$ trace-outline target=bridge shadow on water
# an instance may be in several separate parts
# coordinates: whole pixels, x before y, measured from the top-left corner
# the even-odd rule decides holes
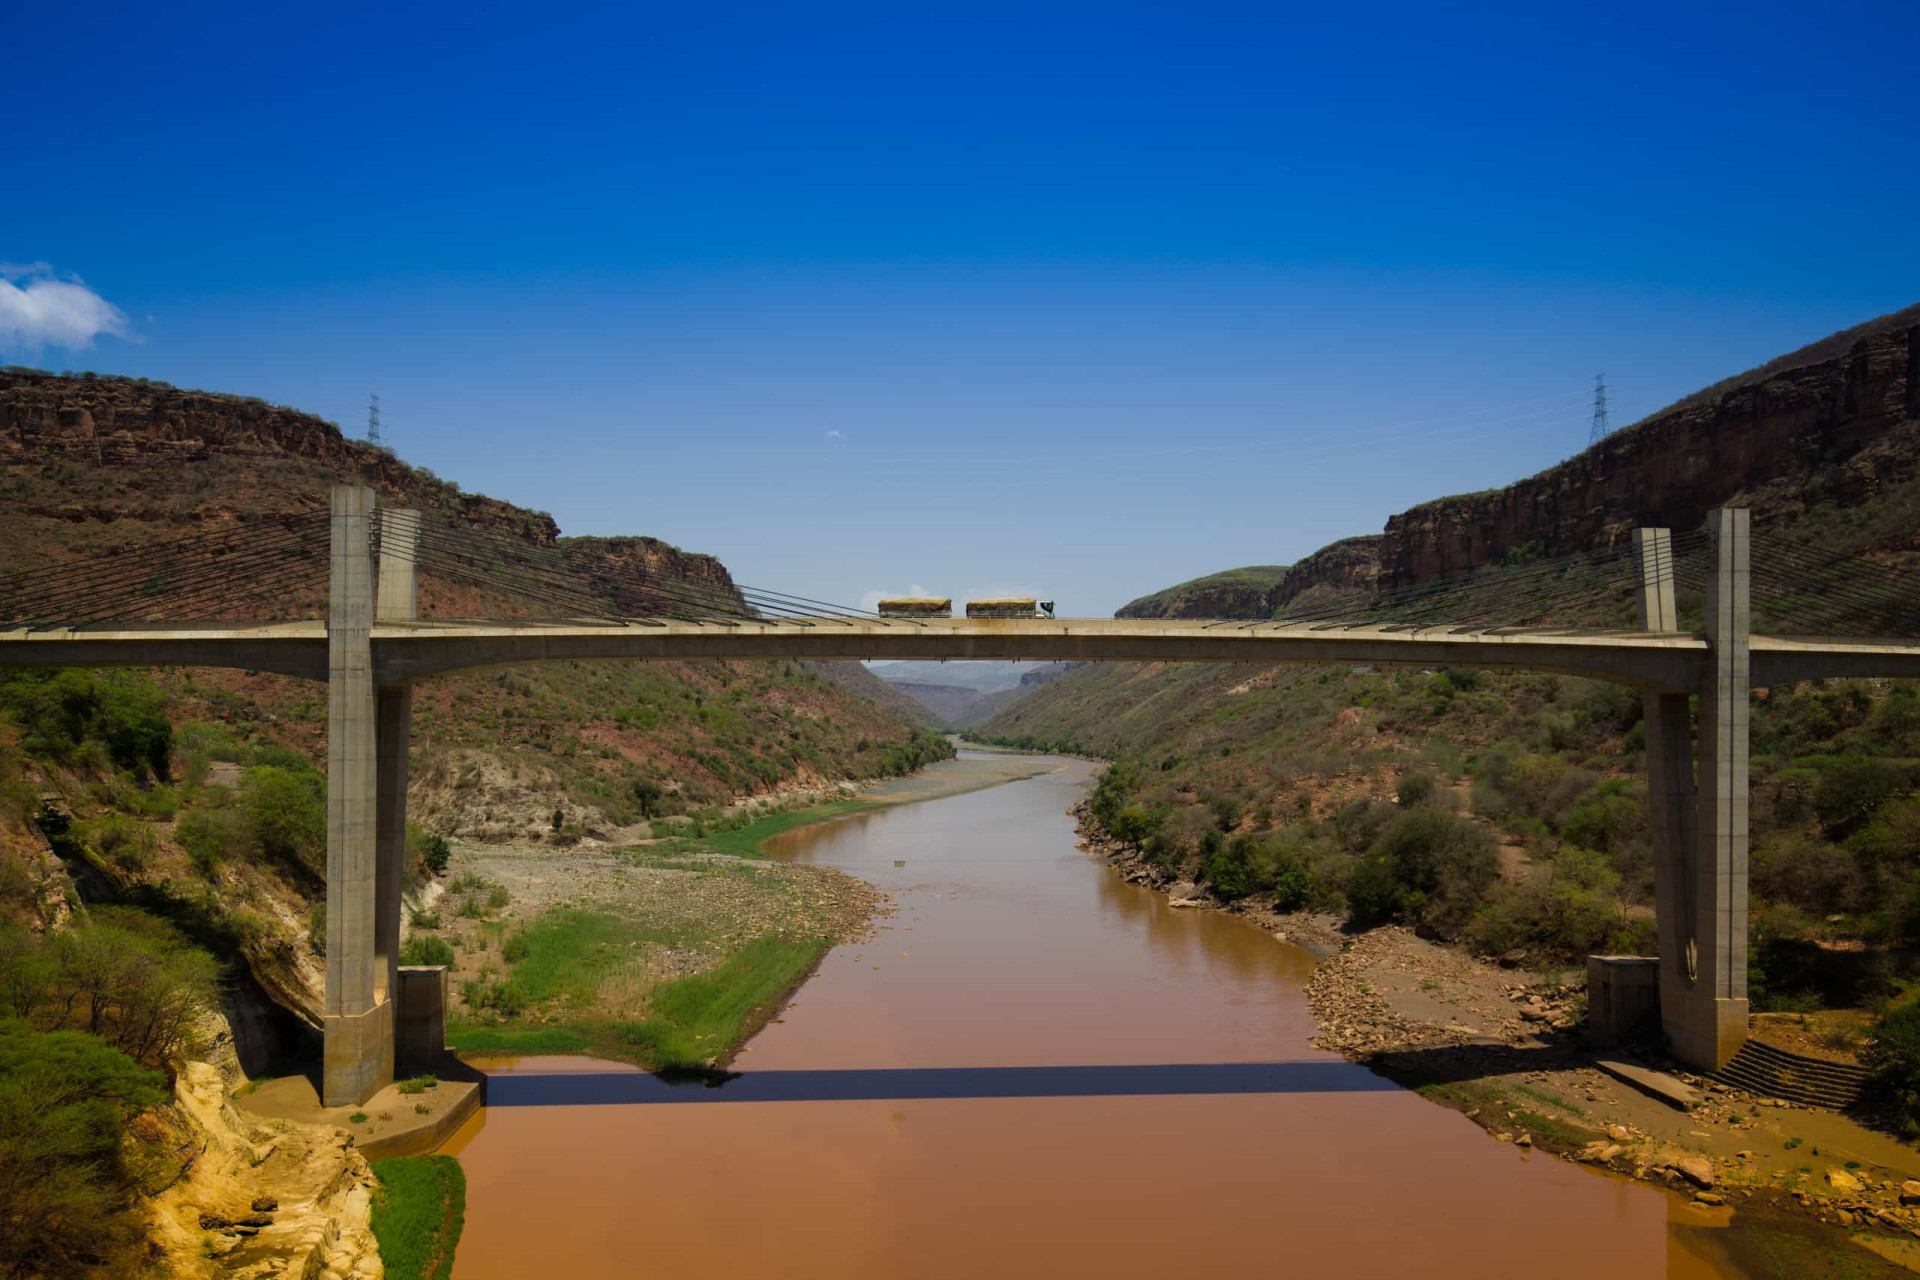
[[[1348,1062],[1334,1061],[994,1067],[783,1070],[687,1074],[670,1078],[637,1072],[498,1073],[488,1078],[486,1099],[488,1108],[556,1106],[952,1099],[1363,1093],[1397,1091],[1398,1086]]]

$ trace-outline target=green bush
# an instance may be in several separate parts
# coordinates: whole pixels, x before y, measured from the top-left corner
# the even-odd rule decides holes
[[[1396,918],[1448,934],[1464,927],[1498,870],[1497,850],[1486,829],[1438,809],[1423,807],[1399,813],[1383,830],[1349,878],[1347,893],[1351,919],[1357,924],[1373,924]]]
[[[1890,1009],[1874,1022],[1871,1037],[1861,1056],[1864,1063],[1872,1072],[1872,1089],[1903,1134],[1909,1138],[1920,1137],[1920,1005],[1910,1002]]]
[[[1885,760],[1860,756],[1842,756],[1829,761],[1822,770],[1813,798],[1813,806],[1828,839],[1841,840],[1864,827],[1883,803],[1907,789],[1905,774],[1899,767]]]
[[[1401,779],[1396,789],[1396,795],[1399,802],[1404,808],[1429,803],[1438,791],[1438,782],[1431,773],[1415,773]]]
[[[502,948],[502,959],[510,965],[526,959],[530,952],[530,945],[524,933],[516,933],[505,941]]]
[[[1138,804],[1129,804],[1117,812],[1108,826],[1109,834],[1115,839],[1138,848],[1157,830],[1160,824],[1154,815]]]
[[[128,907],[96,907],[73,927],[50,935],[35,935],[16,925],[0,925],[0,1016],[17,1016],[45,1029],[71,1028],[92,1033],[145,1066],[164,1068],[198,1043],[198,1023],[216,1003],[217,965],[209,954],[192,945],[166,922]]]
[[[412,966],[452,966],[456,963],[452,947],[444,940],[432,934],[411,936],[401,947],[399,963]]]
[[[95,673],[78,670],[17,670],[0,676],[0,709],[22,727],[25,751],[65,761],[74,759],[86,743],[101,743],[114,764],[136,777],[168,777],[173,732],[165,716],[165,695],[149,678],[123,673]]]
[[[236,809],[196,809],[180,818],[174,829],[174,836],[202,876],[212,880],[225,860],[246,858],[255,847],[254,835],[245,813]]]
[[[69,1030],[39,1031],[19,1020],[0,1021],[0,1224],[0,1274],[15,1276],[69,1276],[106,1268],[113,1274],[131,1274],[137,1269],[138,1213],[133,1176],[123,1153],[125,1123],[135,1114],[163,1102],[164,1075],[139,1065],[95,1036]]]
[[[446,875],[448,862],[453,861],[453,848],[445,836],[415,827],[410,820],[407,824],[407,845],[418,856],[428,875]]]
[[[298,770],[266,765],[248,768],[243,775],[241,803],[261,852],[316,882],[325,882],[326,796],[324,777],[312,769]]]

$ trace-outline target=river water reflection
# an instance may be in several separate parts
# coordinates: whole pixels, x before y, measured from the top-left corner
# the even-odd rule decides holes
[[[1059,771],[1018,783],[789,832],[772,845],[777,856],[840,866],[887,889],[899,909],[863,944],[836,949],[788,1010],[736,1062],[742,1076],[724,1087],[670,1086],[618,1065],[583,1059],[523,1059],[495,1070],[487,1115],[456,1140],[470,1185],[457,1277],[868,1277],[1281,1275],[1475,1277],[1552,1273],[1558,1278],[1715,1274],[1672,1243],[1665,1196],[1490,1141],[1475,1125],[1309,1045],[1313,1029],[1302,992],[1313,958],[1233,916],[1169,909],[1163,897],[1127,885],[1077,851],[1068,806],[1089,781],[1089,765],[1061,760]]]

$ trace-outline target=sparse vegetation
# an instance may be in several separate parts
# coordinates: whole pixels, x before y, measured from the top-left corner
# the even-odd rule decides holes
[[[1277,907],[1344,911],[1358,923],[1397,919],[1492,954],[1516,950],[1563,959],[1601,950],[1645,953],[1651,949],[1652,861],[1646,822],[1640,695],[1620,686],[1556,676],[1455,671],[1381,672],[1319,668],[1168,667],[1142,682],[1135,666],[1088,667],[1049,684],[981,727],[980,737],[1001,745],[1109,756],[1113,761],[1090,797],[1091,816],[1111,837],[1139,848],[1170,879],[1194,879],[1226,899],[1269,894]],[[1920,939],[1920,794],[1920,692],[1902,685],[1836,681],[1773,689],[1753,704],[1753,941],[1749,988],[1757,1010],[1857,1005],[1888,993],[1897,974],[1886,945]],[[1469,826],[1522,851],[1523,865],[1501,876],[1488,841],[1465,836]],[[1451,813],[1466,790],[1471,818]],[[1867,951],[1823,943],[1862,940]]]

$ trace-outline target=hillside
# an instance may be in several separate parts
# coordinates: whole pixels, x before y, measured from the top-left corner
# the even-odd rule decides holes
[[[1166,664],[1093,664],[1032,691],[973,730],[983,741],[1097,754],[1115,761],[1084,817],[1103,834],[1140,849],[1161,884],[1195,882],[1218,897],[1343,912],[1359,923],[1395,918],[1494,953],[1517,948],[1553,958],[1649,946],[1651,892],[1640,697],[1623,688],[1572,678],[1498,673]],[[1730,501],[1752,505],[1761,534],[1902,564],[1920,550],[1920,408],[1909,373],[1920,345],[1920,317],[1911,309],[1823,342],[1687,400],[1554,469],[1498,491],[1426,504],[1390,519],[1386,534],[1343,540],[1299,561],[1268,594],[1269,611],[1312,596],[1364,599],[1376,587],[1475,569],[1514,550],[1561,551],[1609,544],[1640,522],[1697,528],[1709,506]],[[1856,1004],[1889,992],[1907,953],[1886,949],[1920,940],[1920,872],[1909,855],[1920,826],[1920,691],[1889,682],[1832,683],[1759,692],[1753,703],[1753,969],[1749,980],[1757,1009]]]
[[[1289,566],[1263,565],[1237,568],[1196,578],[1133,600],[1116,611],[1115,617],[1144,619],[1189,617],[1250,618],[1266,616],[1268,595],[1287,573]]]
[[[1044,664],[1028,661],[956,660],[952,661],[897,661],[874,663],[868,669],[878,678],[891,683],[913,683],[967,688],[983,694],[1018,686],[1025,675]]]
[[[1061,662],[1026,662],[963,661],[950,663],[906,662],[879,664],[872,669],[884,675],[887,686],[910,699],[939,724],[959,728],[979,723],[1020,699],[1031,690],[1054,679],[1081,664]]]
[[[148,673],[5,676],[0,690],[0,916],[44,921],[77,875],[88,893],[137,894],[172,903],[247,962],[265,991],[310,1021],[316,1015],[318,970],[308,921],[321,883],[313,830],[282,830],[281,809],[308,823],[324,757],[324,689],[301,680],[240,672],[184,670]],[[553,664],[520,671],[456,673],[416,688],[409,809],[422,835],[559,843],[644,834],[649,818],[711,819],[736,798],[828,789],[845,780],[903,773],[952,749],[911,718],[901,698],[854,664],[720,663]],[[252,400],[124,379],[76,378],[12,369],[0,372],[0,572],[255,524],[322,505],[327,484],[353,477],[375,486],[383,502],[419,507],[436,518],[557,550],[590,576],[641,570],[731,593],[734,585],[721,563],[648,537],[563,539],[550,515],[463,491],[310,415]],[[431,580],[422,586],[423,608],[485,606]],[[152,755],[115,759],[102,743],[137,731]],[[50,836],[45,811],[89,838],[61,845]],[[133,716],[134,729],[90,728],[122,714]]]

